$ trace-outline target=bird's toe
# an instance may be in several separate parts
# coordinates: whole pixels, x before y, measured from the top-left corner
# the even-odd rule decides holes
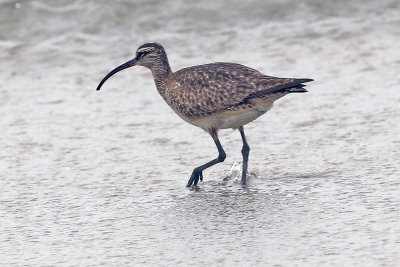
[[[187,184],[187,187],[189,187],[193,185],[195,186],[197,185],[199,180],[201,181],[203,180],[203,176],[202,171],[198,171],[195,169],[192,174]]]

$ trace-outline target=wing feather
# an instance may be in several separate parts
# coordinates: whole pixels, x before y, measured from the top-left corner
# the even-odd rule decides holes
[[[211,63],[211,64],[189,67],[175,72],[171,78],[171,85],[168,94],[170,94],[171,106],[177,111],[187,117],[192,118],[201,117],[220,112],[225,110],[232,109],[239,105],[248,104],[250,99],[258,98],[297,86],[303,82],[311,81],[308,79],[279,78],[265,75],[256,70],[239,64],[229,63]]]

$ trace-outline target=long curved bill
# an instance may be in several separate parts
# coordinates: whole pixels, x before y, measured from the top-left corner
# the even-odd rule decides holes
[[[99,84],[96,90],[100,90],[102,86],[108,78],[109,78],[113,75],[122,70],[133,66],[136,64],[137,60],[136,58],[133,59],[117,67],[105,76]]]

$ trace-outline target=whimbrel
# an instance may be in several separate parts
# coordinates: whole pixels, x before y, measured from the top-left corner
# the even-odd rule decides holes
[[[243,143],[242,149],[243,163],[241,182],[245,186],[248,164],[248,160],[250,148],[246,140],[243,126],[254,120],[268,111],[272,106],[274,101],[290,93],[300,93],[307,92],[303,83],[313,81],[312,79],[279,78],[265,75],[254,69],[239,64],[219,62],[185,68],[172,73],[164,48],[159,43],[146,43],[139,47],[136,52],[135,58],[117,67],[104,77],[96,89],[99,90],[107,79],[119,71],[136,65],[143,66],[151,70],[158,91],[167,104],[186,122],[201,128],[210,134],[216,144],[219,154],[217,158],[195,168],[192,173],[186,187],[197,185],[199,180],[203,181],[203,170],[225,160],[226,154],[218,138],[218,130],[232,128],[239,130]]]

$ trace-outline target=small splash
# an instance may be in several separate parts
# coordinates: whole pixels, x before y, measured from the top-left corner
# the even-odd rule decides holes
[[[223,181],[227,181],[235,179],[241,179],[242,165],[241,163],[235,162],[234,162],[231,167],[229,172],[227,176],[223,178]]]
[[[224,183],[228,184],[239,184],[241,183],[242,167],[242,162],[234,162],[231,167],[227,175],[222,179]],[[255,177],[256,177],[255,173],[251,172],[248,172],[247,177],[247,182],[248,182]]]

